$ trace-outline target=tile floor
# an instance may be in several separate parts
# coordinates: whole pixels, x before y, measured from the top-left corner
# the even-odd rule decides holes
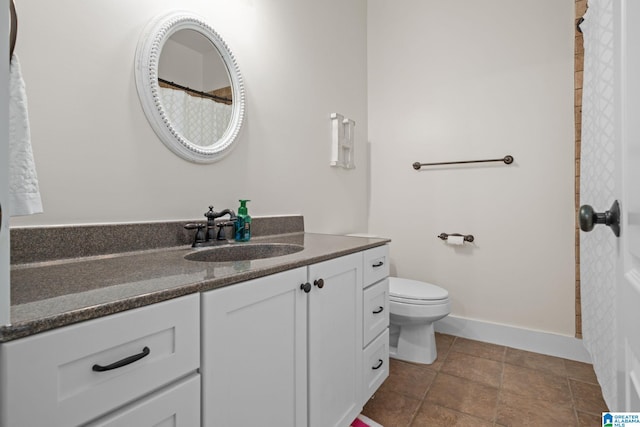
[[[601,426],[601,413],[607,409],[591,365],[559,358],[442,334],[436,334],[438,358],[432,365],[420,365],[394,360],[390,361],[390,375],[363,410],[363,414],[386,427],[493,426]]]

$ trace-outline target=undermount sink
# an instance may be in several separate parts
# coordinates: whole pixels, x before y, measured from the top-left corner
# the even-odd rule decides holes
[[[258,244],[232,244],[204,249],[187,254],[184,258],[191,261],[212,262],[227,262],[252,260],[276,257],[291,254],[301,251],[305,248],[300,245],[276,243],[260,243]]]

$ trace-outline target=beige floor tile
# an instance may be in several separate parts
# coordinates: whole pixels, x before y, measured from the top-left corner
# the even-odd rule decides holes
[[[409,427],[412,419],[420,406],[421,400],[405,396],[399,393],[392,392],[378,391],[367,403],[361,413],[385,427]]]
[[[569,360],[565,360],[565,366],[568,377],[574,379],[594,384],[598,384],[597,378],[595,373],[591,364],[575,361]]]
[[[498,345],[476,341],[457,337],[451,348],[451,351],[458,352],[501,362],[504,361],[506,347]]]
[[[576,410],[597,415],[607,411],[607,406],[602,396],[601,388],[597,385],[571,379],[570,378],[569,382],[573,396],[574,404]]]
[[[578,419],[578,425],[581,427],[598,427],[602,426],[602,419],[601,415],[597,415],[584,413],[576,410]]]
[[[441,372],[489,385],[496,388],[500,387],[503,363],[497,361],[473,356],[466,354],[456,352],[452,350],[441,368]]]
[[[493,427],[493,423],[437,405],[431,403],[425,402],[420,409],[413,422],[410,427],[426,427],[445,426],[468,427]]]
[[[496,423],[508,426],[529,426],[533,427],[550,426],[561,426],[566,427],[573,426],[577,426],[577,422],[574,411],[570,404],[562,405],[551,401],[531,398],[503,392],[502,391],[500,397],[497,409]]]
[[[560,358],[526,351],[512,348],[506,348],[505,363],[518,366],[544,371],[560,376],[566,376],[566,372],[564,360]]]
[[[440,333],[435,333],[436,345],[438,349],[443,351],[444,353],[448,352],[450,348],[453,344],[454,342],[457,338],[451,335],[444,334]]]
[[[432,403],[489,421],[493,420],[497,403],[498,389],[484,384],[442,373],[440,373],[435,379],[426,396],[426,402]]]
[[[554,375],[543,371],[513,365],[505,364],[503,372],[502,388],[502,392],[507,394],[511,393],[517,395],[534,399],[542,399],[561,404],[571,404],[572,402],[568,382],[566,377]]]
[[[363,413],[386,427],[428,427],[453,426],[486,427],[529,426],[536,427],[550,425],[575,426],[601,426],[601,412],[607,410],[592,365],[436,333],[436,341],[438,348],[438,358],[433,365],[416,364],[395,360],[390,360],[390,376],[372,399],[365,406]]]
[[[381,387],[380,391],[387,391],[396,392],[411,397],[419,399],[423,399],[428,389],[437,373],[427,365],[421,365],[390,359],[390,374]]]

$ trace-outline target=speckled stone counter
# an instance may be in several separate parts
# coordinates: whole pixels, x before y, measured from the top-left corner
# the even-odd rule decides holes
[[[185,255],[201,249],[193,249],[189,245],[67,259],[13,265],[11,271],[11,325],[0,327],[0,342],[5,342],[63,326],[147,305],[192,293],[206,291],[287,270],[312,264],[385,244],[389,240],[296,232],[253,238],[249,243],[229,243],[235,245],[247,245],[259,243],[285,243],[305,246],[301,252],[277,257],[247,261],[225,262],[202,262],[185,260]]]

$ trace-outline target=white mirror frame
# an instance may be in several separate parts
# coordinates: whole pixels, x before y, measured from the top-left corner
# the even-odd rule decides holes
[[[187,160],[198,163],[210,163],[220,160],[231,151],[243,123],[245,112],[244,89],[243,82],[237,62],[227,45],[216,31],[206,23],[204,19],[190,12],[176,11],[156,18],[149,23],[142,34],[136,50],[135,73],[137,90],[144,112],[154,131],[165,145],[177,155]],[[206,37],[215,46],[227,68],[232,87],[233,105],[230,123],[221,138],[210,146],[199,146],[186,139],[173,125],[163,106],[158,83],[158,69],[161,52],[166,41],[176,32],[185,29],[194,30]]]

